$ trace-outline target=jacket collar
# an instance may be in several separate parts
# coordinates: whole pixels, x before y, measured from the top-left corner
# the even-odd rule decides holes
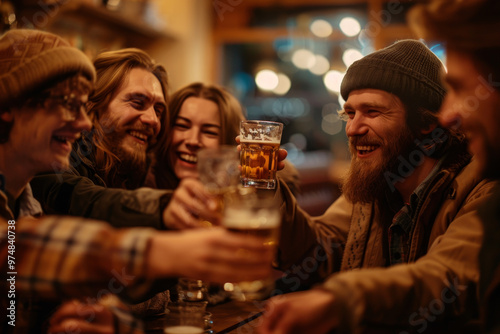
[[[19,203],[19,213],[18,218],[23,217],[36,217],[42,215],[43,211],[40,203],[34,198],[31,187],[28,183],[26,187],[18,199]],[[8,205],[8,199],[7,194],[4,189],[0,189],[0,216],[9,219],[14,219],[16,218],[14,214]],[[0,181],[4,181],[4,177],[0,172]]]

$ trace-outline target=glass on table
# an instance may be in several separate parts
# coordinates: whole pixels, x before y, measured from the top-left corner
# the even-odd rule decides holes
[[[208,290],[206,284],[201,280],[180,277],[176,288],[177,296],[177,301],[170,303],[165,310],[166,318],[164,333],[172,334],[183,333],[212,333],[211,328],[212,324],[211,313],[206,312]]]
[[[239,166],[239,158],[237,150],[235,146],[224,145],[214,148],[203,148],[197,152],[197,164],[198,178],[203,184],[206,190],[212,195],[217,198],[218,206],[218,210],[221,216],[224,205],[225,197],[236,191],[240,183]],[[193,314],[197,314],[196,307],[202,305],[206,306],[208,298],[208,285],[200,279],[180,278],[177,286],[178,300],[178,304],[169,306],[170,310],[171,318],[176,319],[184,324],[188,323],[188,316],[192,318]],[[200,225],[203,227],[212,227],[214,222],[200,214]],[[203,310],[203,315],[205,327],[208,327],[212,322],[210,313]],[[211,333],[210,328],[206,329],[205,333]]]
[[[207,301],[200,301],[184,302],[180,301],[169,306],[166,311],[166,317],[164,331],[165,334],[192,334],[211,333],[212,331],[206,326],[211,326],[211,319],[207,318],[207,314],[206,309]]]
[[[240,155],[241,173],[241,179],[244,187],[252,187],[264,189],[274,189],[276,186],[276,176],[278,164],[278,152],[280,145],[283,127],[282,123],[277,122],[253,120],[248,120],[240,122],[240,139],[241,151]]]

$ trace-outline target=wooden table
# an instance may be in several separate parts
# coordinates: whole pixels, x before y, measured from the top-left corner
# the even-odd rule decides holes
[[[241,334],[254,333],[256,328],[261,322],[261,316],[264,309],[264,302],[243,302],[231,301],[226,303],[207,308],[207,311],[212,312],[212,319],[214,323],[212,328],[216,334],[236,333]]]
[[[241,334],[250,334],[255,332],[256,328],[261,322],[261,316],[264,309],[264,301],[246,302],[230,301],[225,303],[213,306],[208,306],[206,310],[212,314],[212,318],[213,324],[212,329],[215,334],[224,334],[228,333]],[[156,318],[145,321],[146,333],[149,334],[163,334],[163,326],[165,319],[164,317],[156,317]]]

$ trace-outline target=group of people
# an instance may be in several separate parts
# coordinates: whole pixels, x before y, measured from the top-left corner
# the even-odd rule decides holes
[[[414,333],[499,333],[500,226],[498,173],[500,84],[496,54],[500,51],[499,24],[500,5],[493,0],[436,0],[413,7],[408,18],[413,28],[426,39],[445,44],[447,69],[423,42],[405,39],[368,55],[349,66],[340,89],[345,102],[339,115],[345,119],[352,164],[342,184],[342,195],[320,217],[311,217],[297,204],[298,174],[281,149],[276,198],[280,201],[283,218],[277,255],[257,238],[241,237],[218,227],[208,229],[199,227],[200,218],[217,221],[216,202],[197,179],[196,152],[202,148],[237,143],[238,125],[246,117],[236,98],[220,86],[193,83],[170,95],[166,69],[138,48],[100,53],[93,63],[81,52],[53,34],[35,30],[12,30],[0,37],[0,247],[2,273],[16,272],[2,280],[2,308],[8,311],[2,333],[62,333],[70,327],[88,333],[142,331],[134,317],[127,316],[128,307],[156,299],[175,284],[177,277],[193,277],[216,283],[257,279],[271,275],[270,260],[284,273],[276,286],[289,293],[270,298],[256,332],[263,333],[356,333],[361,332]]]

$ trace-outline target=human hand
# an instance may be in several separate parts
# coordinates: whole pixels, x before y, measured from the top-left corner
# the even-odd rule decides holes
[[[278,151],[278,165],[277,170],[281,170],[284,169],[285,165],[284,161],[286,158],[288,153],[287,152],[285,149],[280,148]],[[238,151],[241,151],[240,140],[240,136],[237,136],[235,139],[238,145],[237,146]]]
[[[191,277],[214,283],[236,282],[261,279],[271,275],[271,263],[274,253],[271,246],[264,244],[264,240],[260,238],[233,233],[221,228],[217,227],[212,229],[198,229],[179,232],[162,232],[154,236],[147,259],[149,268],[145,271],[153,278],[168,277]]]
[[[201,217],[215,225],[219,225],[221,217],[218,208],[217,198],[207,192],[204,186],[199,180],[192,178],[186,178],[181,180],[180,184],[174,192],[169,203],[163,212],[163,221],[166,227],[170,229],[177,229],[181,230],[191,228],[201,227]]]
[[[50,320],[48,333],[66,333],[97,334],[106,334],[115,332],[113,317],[111,311],[104,306],[99,304],[92,304],[84,303],[74,300],[76,301],[65,302],[54,314]]]
[[[331,293],[327,291],[316,289],[288,294],[271,298],[266,304],[266,311],[262,318],[262,323],[257,332],[260,334],[301,334],[305,333],[326,334],[339,325],[339,315],[335,308],[335,296]]]

